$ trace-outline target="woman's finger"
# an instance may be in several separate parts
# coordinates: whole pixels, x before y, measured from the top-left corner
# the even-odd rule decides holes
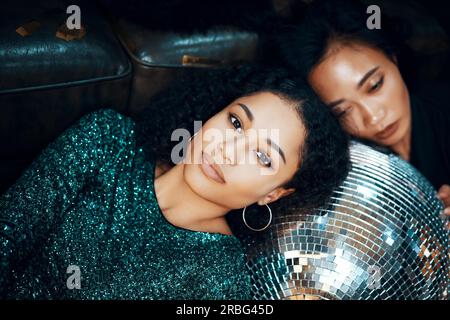
[[[450,186],[446,184],[445,184],[441,186],[438,192],[438,197],[441,198],[445,198],[450,197]]]
[[[444,210],[444,214],[448,216],[450,216],[450,205],[448,208],[447,206]]]

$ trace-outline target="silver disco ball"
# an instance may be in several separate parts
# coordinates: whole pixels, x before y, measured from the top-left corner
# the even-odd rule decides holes
[[[328,205],[321,209],[306,211],[292,208],[281,214],[276,213],[271,228],[260,234],[247,234],[241,238],[247,253],[247,263],[253,283],[252,290],[254,299],[447,299],[449,262],[448,253],[448,235],[441,216],[442,204],[435,196],[436,192],[429,182],[410,165],[392,154],[383,153],[363,144],[354,142],[350,145],[352,168],[344,183],[335,191]]]

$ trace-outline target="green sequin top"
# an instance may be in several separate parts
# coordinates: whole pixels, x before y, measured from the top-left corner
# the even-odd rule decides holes
[[[176,227],[167,221],[159,208],[154,191],[154,164],[144,158],[144,152],[136,143],[135,124],[132,120],[110,109],[105,109],[88,114],[49,145],[7,192],[0,197],[0,297],[11,299],[221,299],[250,299],[250,281],[246,268],[243,248],[236,237],[213,233],[198,232]]]

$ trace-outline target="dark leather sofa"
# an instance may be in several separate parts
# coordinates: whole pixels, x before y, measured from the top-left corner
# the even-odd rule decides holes
[[[184,72],[200,72],[208,67],[252,60],[255,56],[258,37],[256,33],[229,26],[211,28],[205,31],[187,33],[155,30],[112,12],[100,3],[93,1],[72,1],[57,0],[45,2],[31,1],[26,2],[10,1],[3,2],[0,14],[0,194],[6,190],[47,144],[86,113],[102,108],[112,108],[126,115],[136,115],[145,107],[149,98],[169,84],[172,79]],[[77,4],[81,10],[81,21],[86,31],[85,36],[78,40],[67,41],[55,36],[56,32],[65,22],[68,16],[66,9],[69,4]],[[16,28],[35,20],[40,26],[28,36],[21,36],[16,32]]]
[[[87,112],[102,108],[112,108],[127,115],[134,116],[147,106],[150,97],[161,90],[180,74],[188,72],[203,72],[206,68],[259,59],[260,47],[270,48],[270,37],[260,37],[271,33],[271,20],[283,16],[295,16],[295,10],[290,11],[290,3],[303,4],[303,0],[230,0],[223,2],[204,0],[129,0],[125,2],[110,0],[3,0],[0,9],[0,193],[4,192],[47,144]],[[379,0],[386,5],[386,11],[397,24],[401,23],[409,36],[405,42],[419,46],[401,57],[404,65],[414,65],[405,71],[412,87],[414,80],[422,79],[426,82],[435,80],[448,82],[450,66],[448,36],[449,28],[447,19],[436,22],[422,7],[437,13],[441,7],[433,1],[429,6],[418,6],[423,0],[392,2]],[[82,39],[67,41],[55,36],[68,17],[65,9],[74,3],[81,8],[81,22],[87,32]],[[15,29],[33,21],[41,25],[25,38],[17,33]],[[403,10],[408,3],[415,16],[402,16]],[[280,59],[276,56],[263,58],[265,63],[274,64]],[[421,23],[415,23],[415,17],[421,17]],[[178,16],[169,11],[171,7],[177,12]]]

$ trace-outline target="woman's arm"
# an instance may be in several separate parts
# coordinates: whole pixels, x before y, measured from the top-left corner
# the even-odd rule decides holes
[[[236,239],[236,242],[223,247],[221,249],[213,250],[209,257],[205,258],[209,260],[209,263],[205,263],[205,267],[201,274],[205,281],[206,293],[201,290],[197,290],[199,295],[194,299],[207,300],[251,300],[251,283],[249,271],[245,263],[245,257],[242,248]]]
[[[112,110],[101,110],[89,114],[80,119],[76,124],[68,129],[45,149],[9,190],[0,197],[0,297],[6,288],[12,266],[33,253],[33,248],[46,240],[56,219],[62,216],[65,211],[75,200],[80,191],[89,179],[94,179],[99,173],[101,168],[112,165],[117,154],[126,145],[126,124],[131,127],[130,120]]]

